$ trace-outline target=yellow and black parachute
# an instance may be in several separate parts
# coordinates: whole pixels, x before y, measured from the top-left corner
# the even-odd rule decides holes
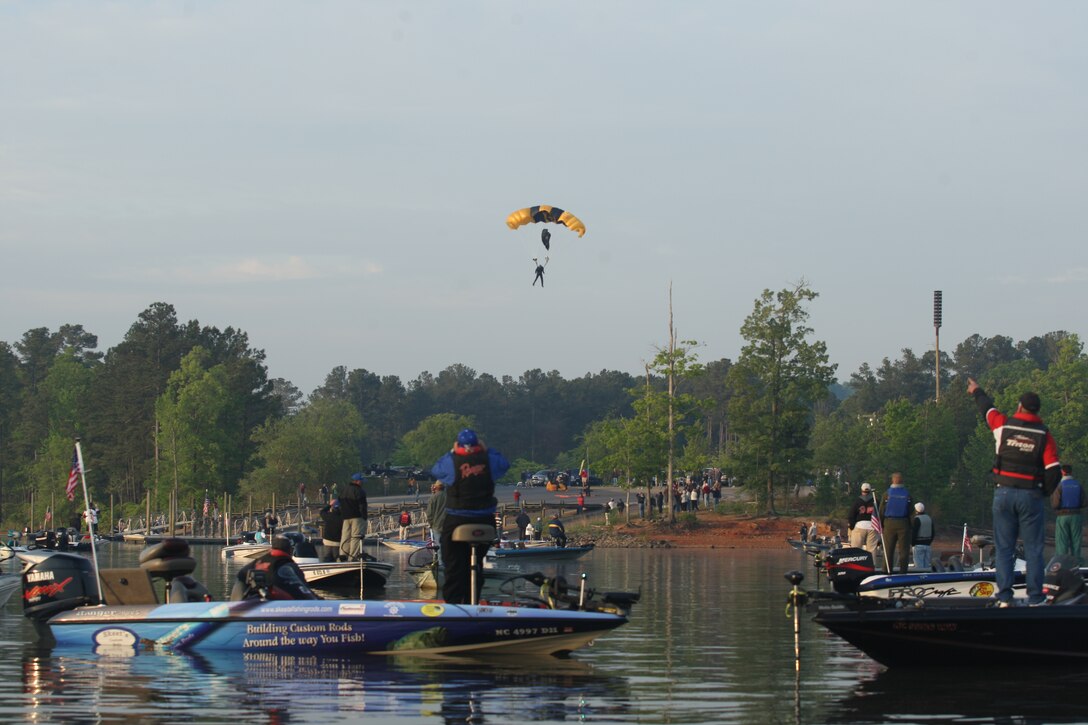
[[[585,234],[586,228],[582,221],[569,212],[559,208],[547,205],[539,205],[517,210],[508,216],[506,222],[509,228],[513,230],[530,223],[558,223],[577,233],[580,238]]]

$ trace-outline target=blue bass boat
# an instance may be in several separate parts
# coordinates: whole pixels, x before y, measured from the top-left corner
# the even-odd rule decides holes
[[[25,563],[22,575],[24,614],[33,620],[41,636],[58,646],[121,654],[157,650],[262,653],[320,653],[325,655],[499,653],[526,655],[559,655],[580,648],[602,634],[625,623],[637,594],[589,592],[581,596],[559,595],[544,600],[454,605],[436,601],[242,599],[234,601],[210,601],[206,589],[189,575],[196,566],[183,541],[148,549],[163,556],[141,556],[141,568],[101,570],[99,580],[88,558],[61,552],[30,552],[19,555]],[[159,603],[155,582],[165,580],[165,602]]]

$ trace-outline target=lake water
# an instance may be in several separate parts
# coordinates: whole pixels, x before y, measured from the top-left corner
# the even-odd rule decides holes
[[[571,581],[584,569],[593,588],[643,590],[630,623],[565,659],[530,659],[514,662],[268,657],[249,662],[233,656],[201,657],[152,654],[119,659],[42,650],[15,597],[0,612],[0,722],[189,723],[333,723],[366,721],[378,723],[857,723],[1021,723],[1088,722],[1088,675],[1081,671],[996,671],[963,663],[938,663],[923,671],[889,671],[807,620],[803,624],[801,670],[795,668],[792,620],[786,616],[786,570],[810,566],[783,543],[783,551],[601,549],[563,567]],[[214,592],[224,591],[238,565],[222,563],[217,547],[193,547],[200,565],[196,573]],[[139,548],[114,542],[100,552],[104,566],[133,565]],[[384,595],[397,598],[418,596],[409,578],[397,569]],[[391,554],[382,558],[403,563],[405,555]]]

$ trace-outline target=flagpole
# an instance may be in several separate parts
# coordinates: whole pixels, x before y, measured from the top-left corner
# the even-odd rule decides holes
[[[965,548],[967,540],[966,529],[967,531],[967,525],[965,522],[963,525],[963,535],[961,538],[961,561],[965,552]]]
[[[881,522],[879,529],[882,553],[885,563],[886,570],[890,575],[892,572],[888,557],[887,549],[885,544],[883,524]],[[877,503],[877,496],[874,488],[873,493],[875,510],[873,516],[875,518],[879,519],[879,506]]]
[[[95,541],[95,524],[91,523],[92,517],[88,515],[88,520],[90,532],[90,539],[92,555],[92,560],[94,565],[96,586],[97,586],[99,602],[104,604],[104,600],[99,572],[99,566]],[[75,448],[84,497],[85,503],[85,510],[89,513],[91,509],[85,475],[85,468],[82,456],[80,441],[78,437],[75,441]]]

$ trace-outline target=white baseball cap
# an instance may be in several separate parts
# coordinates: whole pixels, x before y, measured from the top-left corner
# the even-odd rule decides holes
[[[871,491],[871,486],[868,482],[864,482],[861,486],[861,490],[862,492],[866,492]]]
[[[920,513],[924,512],[925,508],[924,504],[920,502],[917,502],[914,507],[917,512]]]

